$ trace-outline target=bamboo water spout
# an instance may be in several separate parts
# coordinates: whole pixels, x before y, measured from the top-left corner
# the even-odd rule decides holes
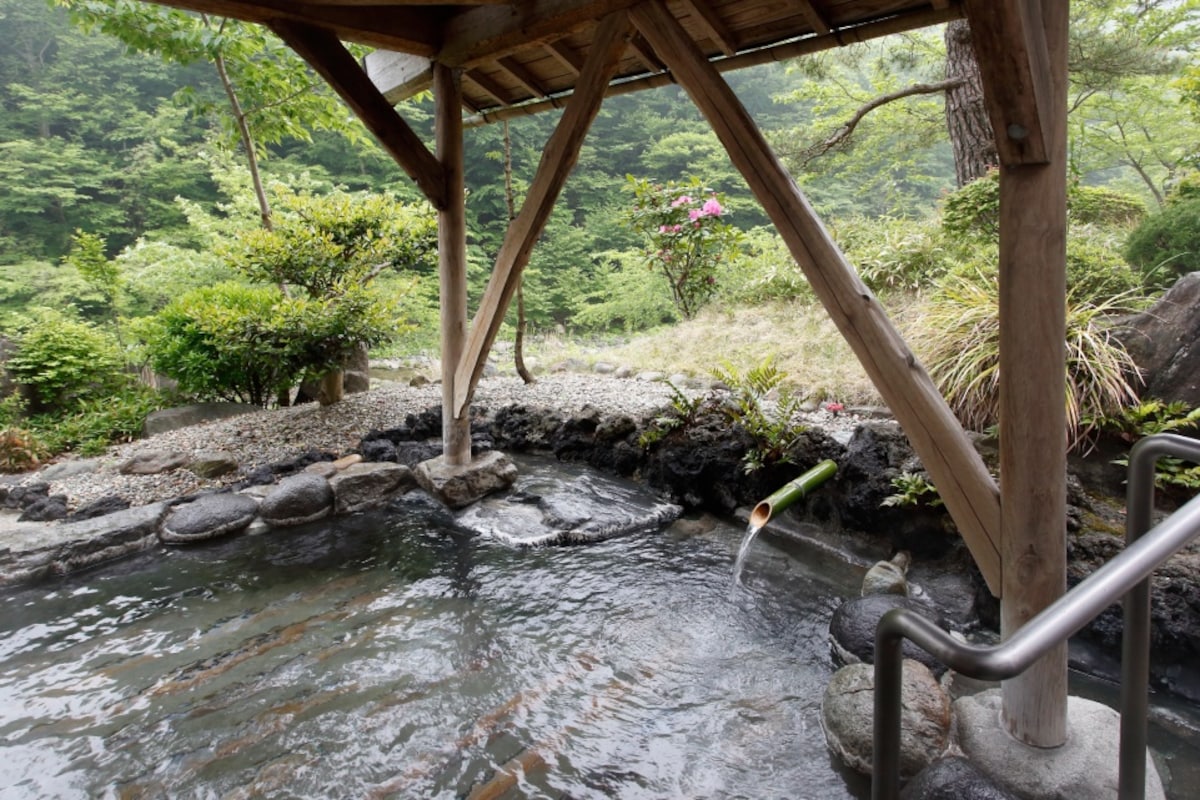
[[[755,506],[749,518],[750,528],[761,529],[776,514],[784,510],[832,477],[837,471],[836,462],[826,459],[774,492]]]

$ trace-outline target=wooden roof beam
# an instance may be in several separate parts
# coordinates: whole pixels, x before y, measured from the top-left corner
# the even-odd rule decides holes
[[[372,83],[352,55],[332,33],[323,29],[283,20],[274,20],[269,26],[329,83],[412,179],[435,207],[441,209],[446,203],[446,177],[442,165]]]
[[[473,67],[484,61],[507,55],[526,45],[556,41],[608,14],[634,5],[641,0],[526,0],[517,6],[480,6],[461,11],[446,23],[441,47],[436,56],[437,60],[448,65]]]
[[[737,51],[737,38],[706,0],[682,0],[682,4],[707,35],[721,50],[727,56],[733,56]]]
[[[647,0],[629,12],[635,24],[702,112],[808,278],[809,283],[896,417],[931,476],[993,594],[1001,593],[999,492],[984,463],[922,365],[892,325],[880,303],[858,277],[726,81],[700,51],[661,0]]]
[[[469,70],[464,73],[464,77],[493,99],[501,107],[508,106],[512,101],[509,97],[507,91],[495,81],[485,74],[478,70]]]
[[[506,72],[532,95],[541,98],[546,98],[549,94],[532,73],[523,65],[512,57],[507,56],[497,59],[497,65]]]
[[[810,0],[790,0],[794,5],[798,6],[800,10],[812,27],[814,32],[820,35],[826,35],[831,33],[833,29],[824,16],[814,5]]]
[[[629,43],[629,47],[649,72],[654,73],[666,72],[667,68],[658,58],[654,51],[642,36],[636,35],[631,38]]]
[[[431,57],[436,53],[444,16],[439,9],[394,5],[381,7],[377,3],[372,7],[349,4],[342,6],[296,3],[289,0],[257,0],[250,2],[239,0],[152,0],[157,4],[273,26],[274,22],[279,21],[318,26],[332,31],[336,39]]]
[[[1032,18],[1027,0],[964,0],[970,31],[983,82],[984,96],[993,128],[1001,164],[1010,166],[1045,163],[1050,159],[1044,123],[1054,112],[1049,106],[1053,94],[1050,84],[1050,64],[1045,33],[1040,18]]]
[[[542,233],[564,185],[577,160],[585,137],[599,111],[608,84],[614,75],[624,53],[631,26],[626,12],[618,11],[607,16],[599,23],[576,89],[543,151],[543,155],[520,211],[509,227],[497,257],[492,274],[474,319],[454,376],[454,417],[461,415],[474,392],[484,368],[486,360],[535,243]]]
[[[555,42],[547,42],[543,44],[543,48],[574,76],[578,77],[581,72],[583,64],[583,59],[573,50],[560,41]]]

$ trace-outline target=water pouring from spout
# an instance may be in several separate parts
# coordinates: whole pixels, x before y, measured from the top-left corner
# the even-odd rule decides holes
[[[836,473],[837,467],[835,462],[827,459],[821,462],[798,477],[778,489],[756,505],[750,516],[746,534],[739,548],[733,570],[733,588],[739,586],[747,555],[760,530],[776,515],[824,483]]]

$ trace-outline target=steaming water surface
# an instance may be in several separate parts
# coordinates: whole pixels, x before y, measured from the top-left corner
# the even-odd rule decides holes
[[[852,798],[865,796],[865,783],[830,764],[819,722],[820,698],[831,671],[827,634],[828,618],[847,589],[840,570],[787,556],[760,540],[740,590],[730,595],[730,570],[741,532],[727,525],[700,537],[651,532],[584,546],[517,549],[455,531],[452,521],[428,509],[409,509],[149,556],[44,588],[0,596],[0,797],[447,798],[512,785],[505,797],[596,798]]]

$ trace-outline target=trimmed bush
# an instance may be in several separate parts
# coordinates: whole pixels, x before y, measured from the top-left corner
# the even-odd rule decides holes
[[[109,390],[122,380],[123,361],[114,338],[94,325],[84,321],[72,313],[50,308],[32,308],[10,327],[8,332],[15,344],[15,352],[8,360],[7,367],[14,380],[30,390],[33,412],[60,410],[68,408],[80,398]]]
[[[1158,212],[1147,217],[1130,235],[1125,248],[1125,256],[1143,274],[1146,285],[1155,288],[1166,288],[1187,273],[1200,269],[1200,198],[1180,200],[1170,203]]]

